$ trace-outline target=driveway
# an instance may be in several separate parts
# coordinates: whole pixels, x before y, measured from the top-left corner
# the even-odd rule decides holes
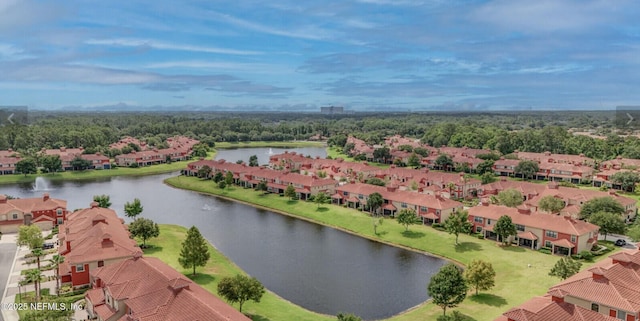
[[[0,241],[0,290],[4,294],[6,291],[7,282],[11,271],[14,260],[17,247],[14,242],[4,242]],[[0,312],[0,321],[4,321],[3,315]],[[3,239],[8,236],[2,236]]]
[[[626,245],[622,248],[626,248],[631,249],[637,248],[636,243],[631,240],[628,236],[624,235],[612,234],[608,234],[607,236],[607,240],[610,241],[615,241],[618,239],[622,239],[626,241]],[[604,240],[604,237],[601,233],[599,236],[599,240]]]

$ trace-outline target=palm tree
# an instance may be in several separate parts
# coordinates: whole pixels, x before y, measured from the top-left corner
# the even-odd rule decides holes
[[[452,191],[456,186],[456,184],[452,182],[449,182],[447,185],[447,186],[449,190],[449,198],[452,199],[453,199],[453,196]]]
[[[60,289],[59,280],[59,273],[58,268],[64,261],[64,256],[56,254],[57,255],[54,255],[50,261],[54,269],[56,281],[56,294],[59,295],[59,287]]]
[[[36,248],[31,251],[32,255],[36,257],[37,266],[37,270],[40,271],[41,271],[40,257],[44,256],[44,251],[41,249],[43,248]],[[38,283],[40,283],[41,278],[37,280]],[[39,284],[37,285],[39,288]],[[39,297],[39,294],[38,295]]]
[[[40,269],[31,269],[26,272],[26,280],[27,280],[34,283],[35,293],[35,301],[38,302],[40,296],[39,287],[39,283],[42,279],[43,276]]]

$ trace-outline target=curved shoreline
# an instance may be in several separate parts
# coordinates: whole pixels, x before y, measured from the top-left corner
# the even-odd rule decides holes
[[[270,207],[241,200],[228,196],[196,190],[179,186],[168,181],[168,178],[162,181],[164,184],[173,188],[189,191],[204,195],[212,196],[250,206],[259,209],[266,210],[293,218],[300,219],[307,222],[331,228],[359,237],[382,244],[414,252],[423,255],[439,258],[455,264],[464,268],[464,264],[454,259],[432,253],[400,244],[374,238],[367,235],[360,234],[355,231],[338,226],[329,224],[306,217],[301,216],[275,208]],[[430,302],[432,298],[430,298],[412,307],[406,309],[382,320],[389,320],[398,317],[422,307]],[[277,293],[270,291],[279,298],[287,302],[298,306],[312,313],[323,315],[326,315],[306,308],[298,305],[278,295]],[[236,262],[230,261],[235,265]]]

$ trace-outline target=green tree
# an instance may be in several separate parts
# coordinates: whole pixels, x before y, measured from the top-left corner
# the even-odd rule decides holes
[[[558,277],[564,280],[571,276],[575,274],[581,269],[582,263],[573,259],[569,257],[564,257],[558,260],[549,273],[548,275]]]
[[[383,205],[384,201],[384,200],[381,194],[377,192],[373,192],[375,193],[370,194],[367,200],[367,206],[372,216],[377,214],[377,210]]]
[[[368,178],[365,182],[367,184],[379,186],[385,186],[386,184],[387,183],[383,180],[379,178],[375,177],[370,177],[372,178]]]
[[[215,183],[219,183],[219,182],[224,180],[224,174],[220,171],[216,171],[215,176],[214,174],[213,180]]]
[[[101,194],[103,195],[94,195],[93,197],[93,201],[98,203],[98,206],[102,208],[109,208],[112,204],[110,200],[110,196],[105,194]]]
[[[453,311],[451,315],[439,315],[436,321],[465,321],[466,319],[464,315],[458,311]]]
[[[539,208],[544,211],[552,213],[557,213],[565,207],[565,201],[560,198],[555,197],[551,195],[547,195],[549,196],[542,197],[539,202]]]
[[[314,201],[317,205],[318,208],[322,205],[326,203],[329,199],[329,197],[325,192],[321,191],[315,195]]]
[[[481,175],[481,183],[484,184],[488,184],[494,182],[496,179],[494,173],[490,172],[486,172]]]
[[[477,165],[477,173],[480,174],[489,173],[493,173],[493,169],[494,161],[490,160],[486,160]]]
[[[53,266],[54,273],[56,280],[56,294],[59,295],[60,283],[60,278],[58,268],[63,262],[64,264],[65,257],[61,255],[55,254],[50,260],[52,268]]]
[[[210,150],[209,146],[206,144],[201,143],[194,145],[192,148],[192,155],[196,157],[203,157],[201,158],[207,157],[207,155]]]
[[[636,242],[640,241],[640,224],[638,224],[637,222],[631,226],[627,231],[626,235],[630,237],[634,242]]]
[[[400,210],[396,216],[396,218],[399,224],[403,225],[405,227],[405,231],[408,231],[408,229],[410,225],[419,223],[421,221],[414,210],[412,209],[405,208],[405,209]]]
[[[337,321],[361,321],[363,320],[359,317],[353,314],[338,313],[336,317],[337,317]]]
[[[458,237],[460,233],[468,233],[472,227],[472,223],[468,219],[468,212],[465,210],[454,210],[444,222],[444,226],[446,230],[449,234],[454,234],[456,238],[455,239],[455,244],[458,245]]]
[[[37,173],[37,168],[36,161],[32,158],[24,158],[16,163],[15,168],[16,172],[24,174],[25,176],[28,174],[33,174]]]
[[[449,308],[455,307],[465,299],[468,288],[462,272],[455,264],[449,263],[441,268],[438,273],[432,276],[428,285],[428,293],[432,298],[433,303],[439,306],[443,309],[443,315],[446,315],[446,309]]]
[[[421,166],[421,160],[415,152],[414,152],[408,157],[407,161],[407,165],[414,168],[417,168]]]
[[[636,172],[624,171],[626,172],[618,172],[611,176],[610,181],[615,184],[619,184],[622,190],[629,192],[633,192],[635,189],[637,183],[640,182],[640,175]]]
[[[528,179],[532,178],[539,170],[539,166],[537,162],[529,160],[523,160],[518,163],[519,164],[515,167],[514,172],[522,175],[525,180]]]
[[[417,147],[413,149],[413,152],[423,157],[425,157],[429,156],[429,150],[425,149],[427,148],[419,147]]]
[[[251,155],[249,159],[249,166],[251,167],[255,167],[259,166],[258,159],[256,155]]]
[[[284,196],[287,197],[291,200],[296,197],[296,193],[295,188],[292,184],[289,184],[285,190],[284,192]]]
[[[625,232],[626,226],[624,218],[617,214],[605,212],[596,212],[589,216],[589,222],[600,227],[600,234],[604,234],[604,239],[606,240],[608,234],[622,234]]]
[[[208,165],[204,165],[198,170],[197,175],[200,178],[209,178],[207,177],[211,174],[212,170]]]
[[[495,286],[495,280],[496,274],[493,268],[491,263],[485,261],[479,260],[473,260],[467,267],[464,272],[464,277],[468,285],[475,289],[475,294],[477,295],[479,290],[488,290]]]
[[[187,231],[186,239],[182,243],[179,259],[178,259],[181,266],[186,269],[191,267],[193,270],[192,275],[196,276],[196,266],[205,266],[210,257],[210,255],[206,239],[201,235],[197,227],[193,226]]]
[[[63,169],[62,166],[62,162],[59,155],[46,155],[41,158],[41,162],[42,166],[47,172],[54,173]]]
[[[373,153],[374,158],[375,158],[379,163],[381,159],[385,164],[389,158],[390,160],[391,156],[389,148],[385,147],[381,147],[374,150]]]
[[[92,165],[91,161],[84,159],[80,156],[78,154],[70,163],[71,167],[75,170],[84,170],[88,168]]]
[[[158,224],[149,219],[145,218],[136,218],[129,226],[129,230],[132,236],[142,238],[143,242],[142,248],[146,248],[146,240],[153,237],[158,237],[160,232],[159,229]]]
[[[217,185],[220,189],[225,189],[227,185],[226,181],[224,180],[220,181],[219,181]]]
[[[228,301],[232,303],[239,303],[239,311],[242,312],[242,307],[245,302],[250,300],[258,303],[265,292],[264,286],[255,278],[250,278],[250,277],[239,274],[233,277],[223,277],[217,287],[217,291],[219,295],[223,297]]]
[[[438,167],[443,170],[447,170],[448,171],[452,169],[454,165],[454,163],[452,159],[449,155],[443,154],[442,154],[438,156],[434,162],[434,164]]]
[[[258,191],[262,191],[263,193],[267,192],[268,188],[267,183],[265,181],[261,181],[256,185],[256,188]]]
[[[621,215],[625,213],[625,210],[621,203],[612,197],[608,196],[604,197],[594,198],[588,201],[583,204],[580,210],[580,217],[583,219],[588,220],[591,215],[598,212],[606,212]]]
[[[500,204],[509,207],[517,207],[517,206],[522,204],[523,202],[523,197],[521,193],[517,190],[512,188],[501,191],[497,194],[497,198]]]
[[[517,230],[515,225],[512,221],[511,217],[506,215],[502,215],[498,220],[494,228],[494,232],[499,236],[503,244],[507,245],[509,237],[517,235]]]
[[[26,271],[26,279],[28,282],[32,282],[34,283],[35,295],[35,301],[38,302],[40,298],[40,290],[39,285],[43,278],[42,271],[39,269],[31,269]]]
[[[32,224],[33,225],[20,225],[18,232],[17,244],[20,246],[27,246],[31,250],[38,248],[42,248],[44,242],[44,238],[43,238],[41,229],[36,225]]]
[[[134,198],[133,202],[126,202],[124,206],[124,211],[127,217],[131,218],[135,218],[137,216],[142,213],[143,209],[143,205],[142,207],[141,202],[138,198]]]
[[[231,171],[227,171],[225,175],[225,176],[224,180],[227,186],[231,186],[233,184],[234,180],[233,173]]]

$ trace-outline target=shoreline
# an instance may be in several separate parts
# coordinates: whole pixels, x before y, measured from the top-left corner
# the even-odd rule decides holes
[[[188,163],[198,160],[196,156],[189,160],[146,166],[137,168],[121,167],[117,167],[110,169],[96,169],[77,171],[64,171],[53,173],[23,174],[14,174],[0,175],[0,185],[21,184],[34,183],[37,177],[42,177],[52,181],[77,181],[127,176],[143,176],[165,174],[179,171],[185,168]],[[208,153],[205,159],[214,159],[218,149],[230,149],[253,148],[269,147],[278,148],[289,148],[320,147],[327,148],[326,142],[316,141],[291,141],[281,142],[254,141],[250,142],[242,142],[234,143],[220,142]]]

